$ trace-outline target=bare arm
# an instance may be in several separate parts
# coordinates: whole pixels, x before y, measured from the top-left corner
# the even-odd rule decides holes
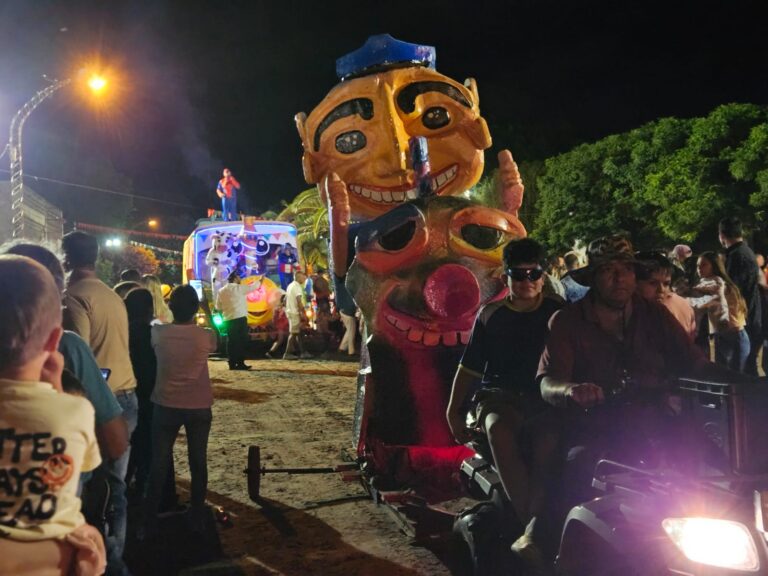
[[[454,377],[452,388],[446,413],[446,417],[454,437],[458,443],[462,444],[470,440],[470,436],[466,428],[466,422],[465,415],[462,411],[467,395],[480,379],[476,374],[460,365]]]
[[[604,394],[601,387],[592,383],[576,383],[559,380],[549,376],[544,376],[541,381],[540,386],[543,399],[550,404],[557,406],[565,406],[569,399],[584,408],[591,407],[604,402]]]
[[[13,574],[17,576],[59,576],[66,573],[74,573],[73,561],[75,554],[75,547],[60,540],[52,539],[33,541],[17,541],[6,538],[0,538],[0,574]]]
[[[128,447],[128,431],[127,424],[123,416],[121,415],[96,426],[96,437],[101,451],[105,459],[115,460],[123,454]]]

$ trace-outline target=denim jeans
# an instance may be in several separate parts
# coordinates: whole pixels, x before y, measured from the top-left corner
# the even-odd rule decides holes
[[[745,330],[742,329],[737,332],[721,332],[715,334],[715,359],[717,363],[727,367],[735,371],[744,372],[747,367],[747,360],[750,353],[750,340]]]
[[[233,189],[232,193],[232,197],[228,198],[226,196],[222,197],[222,217],[224,221],[230,221],[238,219],[237,207],[237,196],[235,191]]]
[[[187,438],[188,455],[191,477],[191,501],[190,512],[200,511],[204,506],[207,488],[207,448],[212,419],[211,408],[197,409],[171,408],[155,404],[152,423],[152,438],[153,450],[146,504],[148,523],[156,520],[162,493],[163,483],[166,477],[173,458],[173,447],[180,429],[184,425]]]
[[[130,457],[130,446],[118,459],[104,463],[111,492],[110,503],[112,510],[112,516],[106,540],[107,556],[107,575],[125,575],[129,573],[122,559],[125,543],[127,527],[127,503],[125,478]],[[127,422],[129,438],[137,425],[138,415],[138,402],[134,389],[126,392],[116,392],[115,396],[123,411],[123,416]]]

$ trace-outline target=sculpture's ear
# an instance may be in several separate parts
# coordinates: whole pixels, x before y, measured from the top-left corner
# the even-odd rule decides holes
[[[305,181],[310,184],[316,183],[317,179],[312,161],[311,144],[306,125],[307,116],[303,111],[295,115],[295,122],[302,144],[304,151],[302,158],[302,165]]]
[[[490,147],[492,143],[491,136],[486,121],[480,116],[479,107],[479,93],[477,84],[474,78],[467,78],[463,84],[470,92],[472,96],[473,110],[477,116],[469,128],[468,135],[474,146],[480,150],[484,150]]]
[[[479,107],[479,92],[475,78],[467,78],[464,82],[464,86],[471,92],[473,99],[473,108],[477,110]]]

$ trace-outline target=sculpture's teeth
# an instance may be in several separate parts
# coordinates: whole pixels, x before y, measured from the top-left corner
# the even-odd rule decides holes
[[[460,335],[460,339],[462,344],[468,344],[470,339],[470,332],[468,331],[463,331],[459,333]]]
[[[424,345],[432,347],[433,346],[437,346],[440,342],[440,333],[428,331],[424,333],[423,342]]]
[[[401,202],[405,200],[406,194],[405,196],[405,192],[397,191],[396,192],[392,192],[392,196],[393,200],[397,202]]]
[[[398,329],[402,331],[406,331],[410,328],[409,324],[400,319],[396,319],[395,324],[395,325]]]
[[[418,329],[412,328],[408,333],[407,337],[409,341],[416,343],[421,343],[423,338],[424,332]]]
[[[392,193],[388,191],[383,191],[381,194],[381,200],[387,203],[391,203],[392,201]]]
[[[458,342],[458,333],[455,331],[449,331],[451,332],[446,332],[441,335],[443,345],[448,346],[456,346]]]

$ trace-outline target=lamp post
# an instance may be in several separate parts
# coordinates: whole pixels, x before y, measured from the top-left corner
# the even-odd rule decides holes
[[[23,176],[22,139],[23,128],[26,121],[31,114],[39,105],[58,91],[72,82],[71,78],[57,80],[48,86],[40,90],[17,111],[10,124],[8,148],[10,163],[11,209],[11,221],[13,238],[23,237],[24,229],[24,199]],[[106,86],[106,80],[98,76],[91,76],[87,83],[93,92],[100,92]]]

